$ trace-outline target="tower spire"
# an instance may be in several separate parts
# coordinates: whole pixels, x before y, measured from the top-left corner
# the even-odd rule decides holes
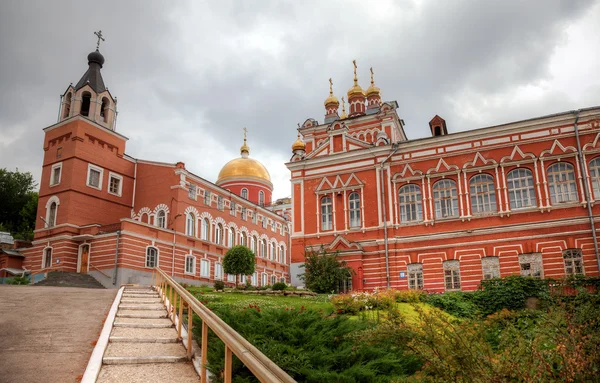
[[[353,60],[354,72],[354,85],[357,86],[358,84],[357,71],[357,67],[356,60]]]
[[[245,127],[243,128],[244,134],[244,139],[243,144],[240,149],[241,153],[241,155],[243,158],[247,158],[250,152],[250,149],[248,145],[247,144],[247,128]]]
[[[331,78],[329,78],[329,82],[330,92],[329,97],[325,100],[324,105],[326,110],[325,121],[327,123],[334,121],[338,119],[338,114],[339,102],[337,98],[333,92],[333,83]]]
[[[350,106],[350,117],[352,117],[366,113],[365,112],[365,94],[363,90],[358,83],[357,72],[357,67],[356,60],[353,60],[354,74],[354,85],[349,89],[347,93],[349,106]]]
[[[370,86],[365,92],[367,99],[367,114],[373,113],[379,110],[382,101],[381,100],[380,89],[375,86],[374,79],[374,72],[372,67],[370,68],[371,76],[371,81]]]
[[[99,51],[100,40],[105,41],[105,40],[102,35],[102,31],[100,29],[98,32],[94,32],[94,33],[98,38],[97,44],[96,51]]]

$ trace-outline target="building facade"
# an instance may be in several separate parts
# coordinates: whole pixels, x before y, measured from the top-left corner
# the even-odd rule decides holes
[[[543,278],[560,278],[571,275],[599,275],[600,263],[596,238],[600,193],[600,107],[572,111],[449,135],[445,120],[436,115],[429,123],[431,138],[408,140],[404,132],[404,121],[397,115],[397,102],[383,102],[371,74],[371,86],[365,91],[358,84],[355,65],[354,84],[348,92],[349,114],[342,98],[342,114],[332,88],[326,101],[324,124],[308,118],[299,129],[298,139],[292,146],[293,155],[287,166],[291,172],[292,192],[291,279],[297,284],[305,252],[322,249],[336,251],[355,270],[350,287],[357,290],[391,287],[398,289],[416,288],[439,292],[476,289],[482,279],[519,274]]]
[[[183,163],[162,163],[137,159],[126,154],[127,138],[115,130],[117,100],[110,93],[104,84],[100,71],[105,59],[97,49],[88,56],[89,69],[75,86],[69,86],[62,97],[58,122],[44,129],[44,155],[35,236],[32,247],[19,250],[25,256],[24,267],[32,271],[57,269],[91,274],[106,287],[117,287],[125,283],[151,283],[151,269],[158,266],[178,280],[190,283],[212,283],[216,280],[235,281],[235,276],[224,275],[222,259],[230,247],[241,244],[251,247],[256,255],[257,272],[247,277],[255,286],[270,285],[280,280],[289,281],[289,223],[286,218],[264,207],[270,205],[273,187],[267,169],[256,160],[249,158],[249,149],[245,137],[240,157],[225,165],[216,185],[189,171]],[[245,181],[245,188],[236,187]]]

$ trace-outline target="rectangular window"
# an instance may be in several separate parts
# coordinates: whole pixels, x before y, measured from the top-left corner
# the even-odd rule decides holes
[[[251,282],[252,286],[257,286],[258,282],[258,273],[256,272],[252,274]]]
[[[236,209],[237,207],[235,202],[233,201],[231,201],[230,206],[230,214],[235,217],[236,215]]]
[[[255,212],[253,212],[252,216],[252,220],[253,224],[257,224],[258,218],[258,214]]]
[[[565,266],[565,275],[568,276],[584,275],[584,267],[582,259],[582,249],[567,249],[562,252]]]
[[[482,258],[482,263],[483,279],[485,280],[497,278],[500,278],[500,271],[499,258],[491,256],[492,257],[486,257]]]
[[[408,288],[416,290],[423,290],[423,265],[419,263],[411,264],[407,265],[408,281]]]
[[[44,251],[43,268],[50,268],[52,265],[52,248],[48,247],[49,248],[45,248]]]
[[[528,276],[539,279],[544,277],[543,276],[542,253],[532,253],[530,254],[520,254],[519,257],[520,270],[521,276]]]
[[[218,207],[217,205],[218,210],[223,211],[224,209],[224,203],[223,198],[222,196],[218,196],[217,199]]]
[[[186,255],[185,264],[185,274],[191,275],[195,275],[196,269],[196,258],[192,255]]]
[[[265,229],[266,229],[267,225],[267,219],[264,217],[262,217],[262,228]]]
[[[197,189],[196,185],[190,183],[188,187],[188,198],[193,199],[191,200],[196,200],[197,193]]]
[[[459,290],[461,289],[460,280],[460,264],[458,260],[447,261],[443,262],[444,275],[445,287],[446,291]]]
[[[51,171],[50,186],[54,186],[60,184],[61,179],[62,167],[62,163],[58,163],[53,165],[52,166]]]
[[[230,282],[235,282],[236,280],[235,275],[229,274],[227,276],[227,281]]]
[[[261,282],[261,286],[267,286],[268,284],[268,275],[266,273],[262,273]]]
[[[247,211],[246,207],[242,207],[241,212],[241,219],[245,221],[247,217]]]
[[[158,263],[158,249],[154,247],[148,247],[146,251],[146,265],[144,265],[148,268],[152,268],[157,267]]]
[[[203,277],[209,277],[210,271],[210,261],[206,259],[202,259],[201,262],[201,266],[200,275]]]
[[[222,280],[223,278],[223,268],[221,263],[215,263],[215,280]]]
[[[117,174],[110,172],[109,173],[109,193],[114,195],[121,196],[122,194],[122,183],[123,177]]]
[[[95,188],[99,190],[102,190],[102,186],[103,170],[102,168],[95,166],[91,164],[88,164],[88,169],[87,180],[86,185],[90,187]]]
[[[211,205],[212,193],[209,191],[205,191],[204,196],[204,204],[209,206]]]

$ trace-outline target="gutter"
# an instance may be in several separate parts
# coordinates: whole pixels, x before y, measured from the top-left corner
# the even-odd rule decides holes
[[[397,152],[400,147],[397,143],[392,143],[392,147],[393,151],[381,162],[380,172],[381,170],[381,197],[383,217],[384,229],[384,244],[385,252],[386,274],[386,285],[388,289],[391,287],[390,278],[389,263],[388,236],[387,213],[385,195],[384,168],[384,164]]]
[[[579,165],[581,173],[583,173],[584,177],[584,193],[587,204],[588,215],[590,223],[594,246],[595,254],[598,265],[598,269],[600,272],[600,255],[593,213],[591,204],[592,200],[590,197],[590,194],[588,180],[588,174],[585,170],[585,162],[581,146],[578,125],[579,115],[581,110],[577,109],[579,110],[574,111],[575,116],[574,129],[576,140],[579,159]]]

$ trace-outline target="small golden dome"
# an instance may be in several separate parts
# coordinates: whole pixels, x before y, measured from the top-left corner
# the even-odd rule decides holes
[[[230,161],[221,169],[216,183],[219,185],[225,182],[237,179],[264,181],[271,184],[270,176],[266,168],[260,162],[248,157],[237,158]]]
[[[366,94],[367,97],[374,95],[380,96],[380,89],[374,85],[374,75],[373,68],[370,68],[371,74],[371,84],[369,88],[367,89]]]
[[[335,96],[334,96],[332,88],[332,80],[331,78],[329,79],[330,85],[330,93],[329,97],[325,100],[324,105],[327,106],[332,104],[336,104],[339,105],[339,101],[337,97]]]
[[[301,139],[300,134],[298,131],[298,136],[296,141],[293,143],[292,147],[292,151],[301,150],[305,150],[306,146],[306,145]]]
[[[349,100],[354,96],[359,96],[364,97],[364,92],[362,88],[358,85],[357,73],[356,72],[357,69],[356,60],[353,60],[354,68],[354,83],[353,87],[348,90],[348,96]]]

